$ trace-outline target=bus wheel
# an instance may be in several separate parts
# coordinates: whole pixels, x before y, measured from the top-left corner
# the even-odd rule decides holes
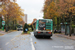
[[[51,36],[48,36],[48,38],[51,38]]]

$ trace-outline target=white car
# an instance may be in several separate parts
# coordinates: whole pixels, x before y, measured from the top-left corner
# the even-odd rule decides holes
[[[18,32],[20,30],[23,30],[23,28],[20,24],[17,28]]]

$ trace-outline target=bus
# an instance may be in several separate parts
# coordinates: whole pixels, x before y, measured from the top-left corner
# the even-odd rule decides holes
[[[42,36],[46,36],[50,38],[52,36],[53,24],[53,20],[51,19],[38,19],[40,20],[36,20],[35,25],[34,36],[37,37]]]

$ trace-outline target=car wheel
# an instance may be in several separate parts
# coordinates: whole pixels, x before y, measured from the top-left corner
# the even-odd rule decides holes
[[[19,29],[18,30],[19,32]]]

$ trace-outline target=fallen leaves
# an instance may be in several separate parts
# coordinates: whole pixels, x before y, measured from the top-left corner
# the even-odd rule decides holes
[[[0,33],[0,36],[3,36],[5,34]]]
[[[36,42],[35,43],[36,45]]]
[[[18,46],[14,47],[17,48],[18,48]]]

